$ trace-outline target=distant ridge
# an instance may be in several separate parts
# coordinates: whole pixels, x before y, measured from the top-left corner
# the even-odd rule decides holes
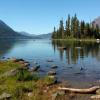
[[[39,39],[51,39],[52,34],[50,33],[46,34],[42,34],[38,35],[32,34],[22,31],[23,32],[19,32],[20,34],[34,38]]]
[[[0,38],[4,38],[15,39],[50,39],[51,37],[51,33],[38,35],[33,34],[29,34],[29,33],[23,31],[21,32],[17,32],[15,31],[5,23],[1,20],[0,21]]]
[[[42,39],[51,39],[52,33],[47,33],[49,34],[44,34],[38,35],[36,36]]]
[[[100,29],[100,16],[95,19],[94,20],[93,22],[92,22],[94,26],[98,25]]]
[[[26,36],[14,31],[14,30],[1,20],[0,21],[0,38],[12,38],[13,39],[18,38],[16,39],[21,38],[19,39],[26,38],[31,38],[27,36]]]

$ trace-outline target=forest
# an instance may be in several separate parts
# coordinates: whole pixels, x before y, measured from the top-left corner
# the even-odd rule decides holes
[[[52,33],[52,39],[74,39],[72,38],[79,39],[100,39],[100,30],[98,25],[95,25],[91,22],[86,22],[83,20],[80,21],[77,17],[76,13],[75,15],[71,17],[69,14],[68,17],[65,23],[64,24],[63,20],[64,19],[60,20],[59,28],[54,27],[54,31]]]

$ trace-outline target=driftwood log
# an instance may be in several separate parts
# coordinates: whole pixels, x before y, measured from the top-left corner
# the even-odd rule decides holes
[[[72,92],[77,93],[81,93],[85,94],[88,93],[92,93],[96,92],[97,89],[100,89],[100,86],[93,86],[93,87],[85,89],[81,89],[71,88],[64,88],[60,87],[57,89],[62,90]]]

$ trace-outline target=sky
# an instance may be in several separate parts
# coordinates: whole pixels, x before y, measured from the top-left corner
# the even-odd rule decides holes
[[[53,27],[59,25],[59,20],[63,18],[63,20],[65,20],[67,19],[67,15],[70,14],[72,16],[76,13],[79,19],[82,20],[86,20],[84,21],[89,22],[93,20],[99,16],[100,16],[100,12],[99,14],[100,8],[100,0],[0,0],[0,19],[2,20],[12,28],[16,31],[21,32],[19,31],[24,31],[29,33],[32,34],[44,34],[49,33],[53,31]]]

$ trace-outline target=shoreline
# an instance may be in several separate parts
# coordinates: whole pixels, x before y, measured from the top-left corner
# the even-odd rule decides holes
[[[51,98],[60,98],[64,100],[66,100],[63,98],[69,98],[69,100],[73,97],[74,98],[85,98],[84,100],[91,97],[93,94],[92,95],[88,94],[82,94],[82,95],[78,93],[69,93],[71,92],[66,93],[63,91],[64,92],[59,91],[58,87],[68,87],[70,89],[71,87],[75,88],[75,87],[70,85],[68,81],[66,82],[68,83],[61,82],[59,83],[55,77],[56,73],[57,72],[49,72],[48,75],[43,77],[42,79],[36,76],[31,76],[36,74],[29,74],[32,73],[38,72],[39,66],[36,66],[34,70],[33,68],[32,71],[30,71],[28,70],[29,62],[26,61],[22,59],[18,59],[15,58],[7,60],[1,61],[0,62],[0,66],[3,66],[0,69],[0,98],[5,92],[6,96],[9,95],[9,97],[10,98],[13,98],[13,94],[14,96],[16,95],[17,96],[15,100],[19,98],[20,98],[21,95],[21,99],[28,100],[32,100],[34,98],[36,100],[42,98],[41,100],[51,100]],[[17,95],[18,94],[22,91],[23,94],[18,95],[20,96]],[[57,66],[53,66],[53,68],[57,68]],[[17,91],[17,88],[19,92],[17,94],[16,93]],[[41,93],[43,94],[38,94],[38,92]],[[3,84],[1,83],[2,81],[3,83]],[[6,87],[3,86],[7,85],[6,86]],[[89,87],[90,86],[86,87],[89,88]],[[6,97],[4,98],[8,98],[8,97]],[[91,83],[90,85],[92,86]],[[14,95],[13,92],[15,93]],[[56,100],[58,99],[53,99]],[[86,88],[85,86],[84,88]],[[29,98],[33,98],[31,99]],[[23,76],[24,75],[26,76]],[[28,99],[25,99],[26,98]]]
[[[75,42],[73,41],[78,42],[95,42],[99,43],[100,41],[100,39],[52,39],[50,40],[62,41],[68,41]]]

